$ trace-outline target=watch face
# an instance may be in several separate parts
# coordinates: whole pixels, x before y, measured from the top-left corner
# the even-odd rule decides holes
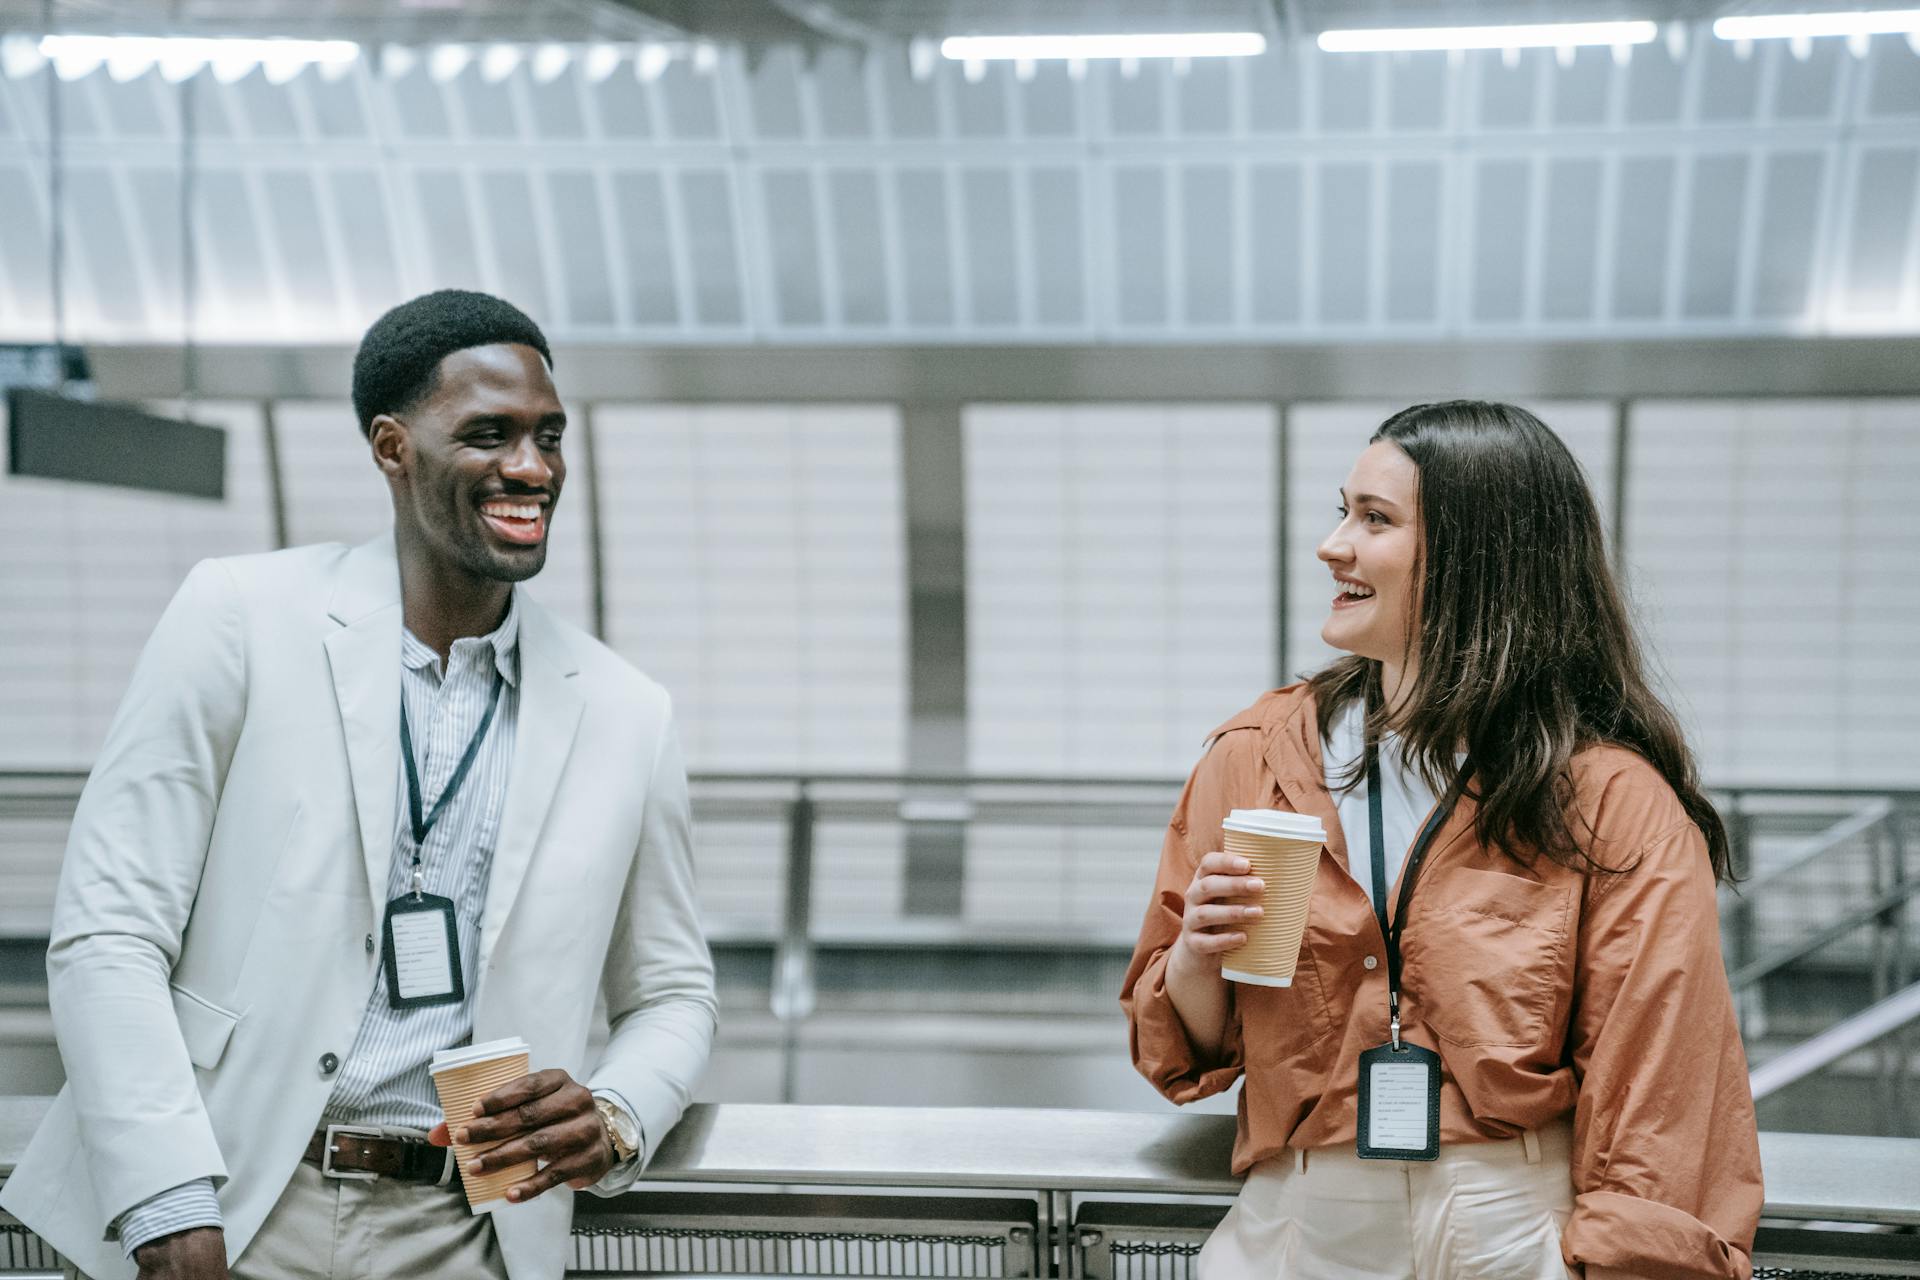
[[[637,1124],[616,1105],[606,1100],[597,1100],[596,1107],[606,1127],[616,1154],[623,1160],[631,1158],[637,1152],[638,1142]]]

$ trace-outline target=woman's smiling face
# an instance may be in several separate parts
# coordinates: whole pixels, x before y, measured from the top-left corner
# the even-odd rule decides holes
[[[1395,444],[1382,442],[1370,445],[1358,458],[1341,491],[1340,522],[1318,549],[1317,556],[1331,568],[1336,590],[1331,611],[1321,630],[1323,641],[1336,648],[1394,665],[1403,665],[1416,620],[1420,594],[1418,569],[1422,535],[1419,513],[1419,471],[1409,456]]]

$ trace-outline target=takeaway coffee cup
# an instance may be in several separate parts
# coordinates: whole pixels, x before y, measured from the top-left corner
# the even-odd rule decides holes
[[[1222,976],[1230,980],[1272,987],[1291,987],[1326,831],[1318,818],[1283,811],[1235,809],[1223,823],[1224,851],[1248,858],[1252,875],[1263,880],[1262,917],[1243,929],[1248,940],[1222,957]]]
[[[529,1047],[523,1039],[514,1037],[438,1051],[429,1066],[451,1134],[471,1117],[477,1100],[529,1073]],[[532,1161],[479,1176],[465,1172],[468,1161],[501,1143],[497,1141],[473,1144],[453,1143],[471,1212],[484,1214],[509,1203],[504,1196],[509,1187],[534,1175],[538,1165]]]

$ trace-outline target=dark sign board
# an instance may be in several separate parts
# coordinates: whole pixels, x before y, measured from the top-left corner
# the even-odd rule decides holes
[[[7,392],[9,474],[122,486],[194,497],[223,499],[227,433],[220,428],[162,417],[125,405],[83,401],[16,386]]]

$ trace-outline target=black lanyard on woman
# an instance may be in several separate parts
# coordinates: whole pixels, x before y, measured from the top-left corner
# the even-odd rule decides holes
[[[1371,900],[1384,942],[1389,984],[1390,1042],[1360,1054],[1356,1146],[1359,1157],[1373,1159],[1428,1160],[1437,1159],[1441,1064],[1437,1052],[1401,1041],[1400,996],[1403,969],[1401,941],[1418,875],[1431,846],[1453,811],[1473,768],[1468,760],[1423,825],[1408,852],[1392,919],[1388,917],[1381,774],[1377,744],[1370,742],[1367,747],[1368,796],[1372,882]]]
[[[1386,908],[1387,888],[1382,810],[1382,786],[1377,744],[1368,744],[1367,761],[1372,880],[1372,903],[1385,943],[1389,985],[1390,1024],[1393,1044],[1398,1047],[1400,1022],[1399,1005],[1402,969],[1401,940],[1415,883],[1431,845],[1451,815],[1471,771],[1470,761],[1461,771],[1422,826],[1408,852],[1400,881],[1400,890],[1390,924]]]

